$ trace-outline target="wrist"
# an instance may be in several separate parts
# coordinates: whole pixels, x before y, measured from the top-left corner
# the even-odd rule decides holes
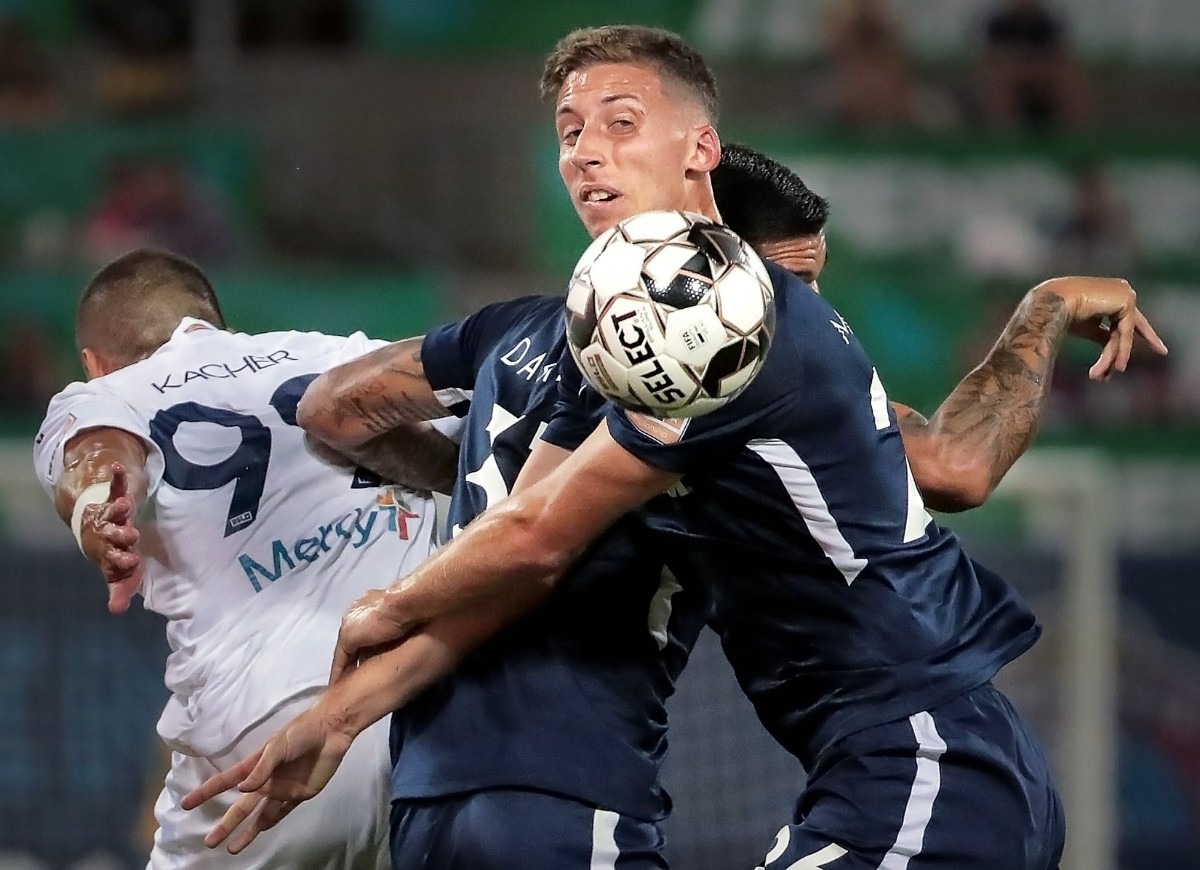
[[[1080,299],[1080,295],[1077,291],[1077,283],[1079,279],[1072,277],[1056,277],[1044,281],[1037,285],[1029,292],[1028,297],[1032,302],[1045,301],[1053,299],[1060,300],[1062,306],[1068,316],[1068,320],[1073,320],[1077,313]]]
[[[90,485],[81,492],[75,502],[70,522],[70,526],[74,537],[81,551],[84,551],[82,536],[83,513],[89,505],[106,503],[109,495],[111,484],[107,482],[98,482]]]
[[[330,687],[313,708],[313,712],[317,714],[322,732],[327,736],[352,741],[372,723],[367,721],[357,708],[353,698],[346,690],[347,684],[353,681],[348,676]]]

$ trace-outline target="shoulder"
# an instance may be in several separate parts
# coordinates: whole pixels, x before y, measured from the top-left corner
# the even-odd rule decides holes
[[[561,317],[564,306],[564,299],[557,296],[531,295],[493,303],[479,310],[474,316],[486,318],[497,321],[499,326],[527,326],[532,322],[542,323],[548,319]]]

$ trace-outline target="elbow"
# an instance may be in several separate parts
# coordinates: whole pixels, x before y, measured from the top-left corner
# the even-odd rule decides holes
[[[994,488],[989,471],[982,462],[969,461],[958,463],[947,462],[933,467],[913,468],[914,480],[928,508],[941,512],[960,512],[976,508],[984,504],[990,496]]]
[[[339,423],[339,415],[334,410],[337,406],[338,395],[327,374],[322,374],[311,383],[301,397],[296,409],[296,425],[315,438],[333,447],[344,446],[356,446],[346,444],[342,426]]]

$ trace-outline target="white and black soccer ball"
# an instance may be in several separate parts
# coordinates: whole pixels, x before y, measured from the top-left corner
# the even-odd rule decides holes
[[[572,275],[567,298],[567,341],[576,362],[587,381],[608,399],[626,408],[664,418],[698,416],[713,411],[739,394],[761,369],[776,326],[772,283],[759,256],[731,230],[697,214],[674,211],[652,211],[633,216],[597,237],[582,256]]]

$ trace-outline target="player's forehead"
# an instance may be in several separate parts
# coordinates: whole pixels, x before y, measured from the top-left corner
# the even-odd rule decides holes
[[[584,66],[572,71],[566,76],[560,89],[556,106],[556,114],[581,113],[605,106],[628,102],[647,107],[663,103],[666,99],[662,77],[654,66],[648,63],[598,63]]]

